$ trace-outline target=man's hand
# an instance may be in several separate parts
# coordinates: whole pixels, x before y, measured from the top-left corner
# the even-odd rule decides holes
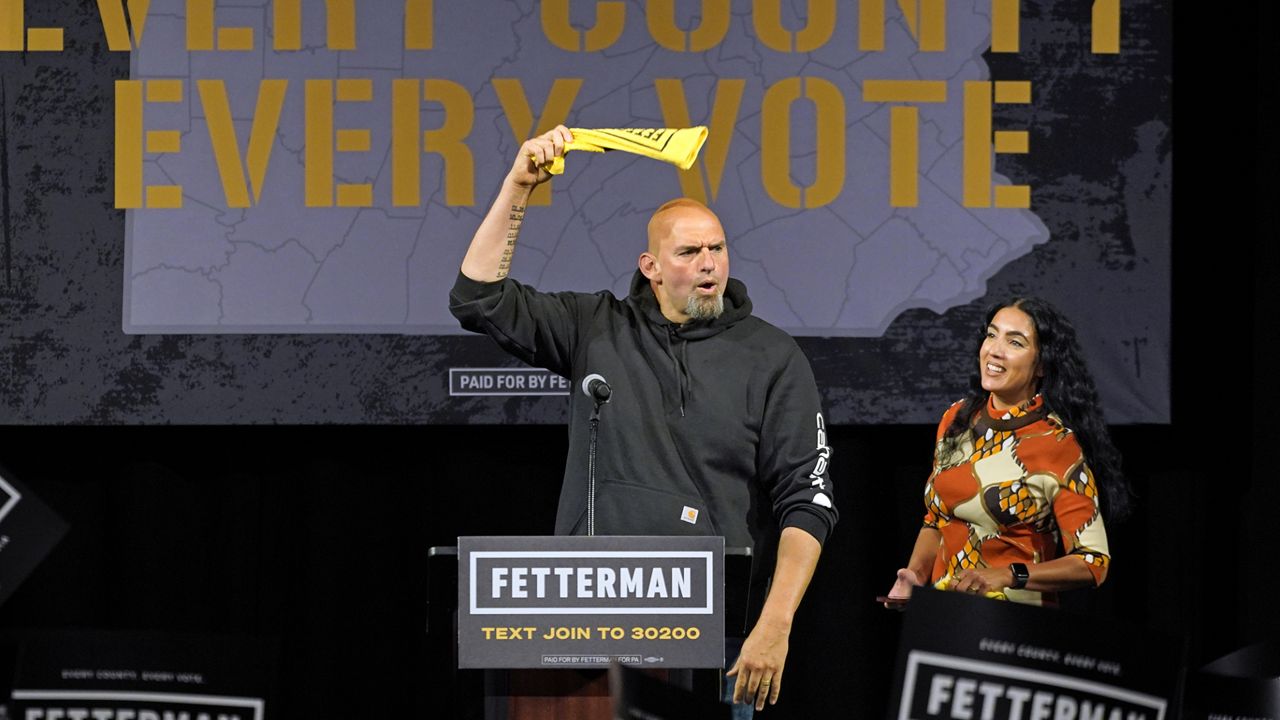
[[[780,692],[782,675],[789,646],[789,628],[763,619],[755,626],[746,640],[735,664],[725,675],[736,678],[733,699],[734,703],[754,703],[756,710],[763,710],[766,700],[771,704],[776,704]]]
[[[550,179],[550,173],[542,167],[556,157],[563,156],[565,145],[572,141],[572,135],[568,128],[559,124],[553,129],[543,134],[528,140],[523,143],[508,175],[508,181],[521,188],[530,189]]]
[[[781,533],[772,583],[759,619],[744,643],[738,658],[726,676],[736,677],[733,701],[753,703],[761,711],[767,701],[776,705],[780,692],[783,670],[789,647],[789,636],[792,620],[812,576],[822,548],[817,539],[799,527],[785,527]]]

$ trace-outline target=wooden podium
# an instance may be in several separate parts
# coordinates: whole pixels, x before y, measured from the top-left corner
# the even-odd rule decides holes
[[[443,707],[437,709],[443,717],[495,720],[609,720],[613,717],[607,668],[509,668],[505,667],[463,668],[459,666],[459,582],[458,547],[444,546],[429,549],[427,639],[431,667],[442,670],[444,677],[433,672],[432,685],[446,691],[437,693]],[[749,548],[724,548],[724,625],[726,637],[745,637],[752,556]],[[712,703],[719,702],[723,669],[695,669],[656,667],[640,670],[647,676],[693,693],[697,697]]]

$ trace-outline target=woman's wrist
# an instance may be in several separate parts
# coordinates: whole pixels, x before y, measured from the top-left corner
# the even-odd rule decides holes
[[[1009,567],[1011,578],[1010,584],[1006,587],[1013,589],[1024,589],[1027,585],[1030,579],[1029,565],[1022,563],[1011,563]]]

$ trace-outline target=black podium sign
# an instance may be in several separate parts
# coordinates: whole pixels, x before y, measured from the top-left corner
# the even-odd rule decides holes
[[[722,537],[467,537],[459,538],[458,663],[461,668],[499,668],[606,667],[613,663],[658,667],[717,668],[724,666],[724,546]]]
[[[4,469],[0,467],[0,603],[4,602],[55,546],[67,531],[67,525],[58,515]]]
[[[266,720],[277,655],[273,645],[253,638],[185,635],[144,632],[64,630],[28,633],[21,641],[11,698],[14,717],[29,720],[174,720]]]
[[[1269,641],[1242,648],[1223,657],[1188,675],[1184,717],[1188,720],[1280,720],[1280,642]]]
[[[948,592],[921,590],[909,602],[898,656],[895,691],[890,707],[890,717],[909,720],[1164,720],[1177,717],[1183,651],[1181,642],[1116,622],[1107,622],[1054,610]]]

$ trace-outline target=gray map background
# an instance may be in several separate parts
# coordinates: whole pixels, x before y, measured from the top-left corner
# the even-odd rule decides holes
[[[66,25],[68,50],[54,54],[2,54],[3,116],[4,273],[0,299],[0,421],[14,423],[246,423],[562,422],[563,398],[448,398],[447,368],[511,364],[482,337],[408,335],[125,335],[121,330],[124,267],[124,213],[111,208],[113,79],[128,77],[128,57],[106,52],[93,9],[66,2],[63,8],[29,8],[28,24]],[[984,297],[943,312],[918,308],[897,314],[881,337],[800,338],[815,367],[833,423],[931,422],[960,391],[972,361],[965,348],[986,298],[1033,291],[1058,303],[1077,322],[1110,418],[1118,422],[1168,422],[1169,328],[1170,51],[1168,6],[1158,3],[1125,3],[1122,56],[1092,56],[1088,51],[1088,8],[1060,2],[1024,7],[1021,55],[989,59],[995,79],[1031,79],[1036,103],[1000,109],[995,126],[1031,129],[1031,155],[999,158],[1000,173],[1033,187],[1033,207],[1052,239],[994,272]],[[734,271],[765,301],[768,287],[749,276],[753,240],[744,234],[734,248]],[[538,273],[526,244],[516,274],[536,276],[547,287],[572,287],[573,278]],[[497,182],[478,171],[476,214]],[[613,158],[571,158],[571,168],[617,166]],[[514,150],[503,120],[493,133],[503,157]],[[476,219],[457,211],[458,231],[468,235]],[[674,171],[650,162],[670,186],[675,190]],[[535,106],[546,90],[525,82]],[[446,254],[436,267],[455,268],[457,258]],[[776,283],[787,286],[809,279],[803,276]],[[548,76],[576,74],[549,67]],[[754,109],[748,94],[742,114]]]
[[[125,326],[127,332],[355,332],[462,333],[447,309],[447,292],[470,236],[486,209],[485,199],[508,169],[516,146],[490,79],[519,77],[536,116],[555,77],[582,79],[568,124],[581,127],[664,126],[653,79],[683,78],[692,118],[708,119],[718,78],[740,78],[746,84],[716,208],[732,241],[733,273],[751,288],[757,314],[796,335],[879,336],[895,315],[912,306],[942,311],[978,296],[991,273],[1049,238],[1047,231],[1029,210],[967,209],[961,206],[963,81],[989,78],[980,54],[989,44],[988,0],[948,3],[946,52],[919,53],[895,5],[891,5],[885,52],[863,53],[856,50],[856,12],[839,12],[833,39],[811,54],[778,53],[756,42],[749,4],[740,4],[726,38],[709,52],[690,54],[665,51],[647,34],[644,2],[629,3],[623,36],[607,50],[589,54],[565,53],[544,38],[537,4],[496,1],[440,4],[434,18],[439,43],[429,52],[406,52],[398,48],[404,20],[359,6],[356,51],[327,51],[322,13],[304,14],[303,52],[273,52],[270,2],[258,0],[222,10],[219,22],[251,27],[264,50],[247,53],[186,53],[183,0],[159,0],[152,5],[145,39],[133,57],[131,78],[179,77],[187,84],[186,103],[146,106],[147,126],[182,130],[182,152],[147,160],[147,182],[183,186],[184,208],[127,212]],[[568,157],[569,171],[556,182],[553,204],[530,213],[513,268],[513,276],[542,288],[627,293],[648,214],[680,191],[675,168],[632,156]],[[762,110],[766,87],[796,76],[826,79],[844,95],[846,179],[839,199],[817,210],[784,208],[768,196],[761,181]],[[424,207],[392,207],[390,200],[390,79],[402,77],[448,78],[474,96],[475,122],[466,140],[475,160],[478,201],[474,207],[448,207],[442,198],[442,164],[433,154],[424,158]],[[372,181],[375,208],[307,208],[303,206],[303,84],[307,78],[369,77],[374,93],[370,104],[337,104],[336,125],[371,128],[371,152],[336,154],[334,171],[343,182]],[[267,76],[291,81],[260,203],[248,210],[227,209],[194,80],[210,78],[225,82],[242,142],[248,137],[259,80]],[[861,101],[864,80],[946,80],[948,102],[919,105],[920,207],[894,210],[888,203],[889,104]],[[808,185],[819,153],[810,102],[793,104],[792,173],[796,185]],[[423,128],[439,126],[442,115],[428,103],[420,113]],[[576,3],[584,23],[593,22],[590,3]]]

